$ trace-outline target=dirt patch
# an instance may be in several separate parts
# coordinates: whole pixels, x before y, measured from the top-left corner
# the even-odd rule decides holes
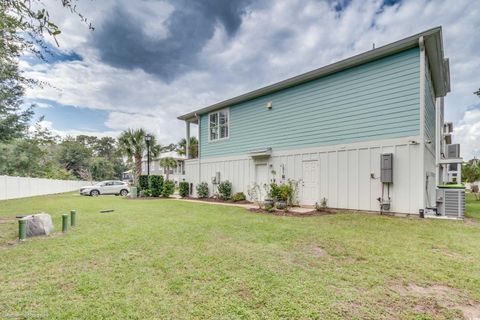
[[[242,286],[236,290],[237,295],[242,299],[244,300],[248,300],[252,298],[252,294],[250,290],[247,288]]]
[[[475,320],[480,318],[480,303],[474,301],[457,289],[441,285],[435,285],[427,287],[422,287],[415,284],[411,284],[407,286],[393,286],[392,289],[402,296],[407,296],[416,298],[416,303],[415,308],[418,312],[433,314],[437,314],[439,310],[444,308],[450,310],[454,309],[459,311],[463,316],[464,319]]]
[[[319,258],[325,257],[327,254],[327,252],[322,248],[318,246],[313,246],[309,248],[308,252],[313,256]]]
[[[288,211],[282,210],[268,211],[263,209],[255,208],[250,208],[249,211],[257,213],[280,216],[288,216],[303,217],[320,216],[333,214],[334,212],[330,210],[328,211],[318,211],[314,210],[306,212],[302,212]]]
[[[442,247],[432,246],[432,251],[434,251],[434,252],[448,257],[457,260],[469,260],[469,258],[463,255],[453,251],[445,247]]]
[[[16,221],[18,219],[14,216],[9,216],[11,217],[0,217],[0,224],[5,223],[12,223]]]

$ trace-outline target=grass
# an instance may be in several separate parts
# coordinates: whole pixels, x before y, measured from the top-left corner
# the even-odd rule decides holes
[[[165,200],[127,200],[117,197],[80,197],[74,193],[0,202],[0,235],[0,317],[42,317],[50,319],[152,319],[214,318],[227,319],[245,318],[388,319],[457,319],[461,314],[460,310],[443,305],[431,297],[417,297],[400,293],[395,288],[415,284],[421,286],[439,285],[454,289],[459,298],[480,302],[480,224],[474,220],[465,222],[400,218],[362,214],[342,214],[305,218],[271,216],[251,213],[241,208]],[[44,211],[52,214],[56,230],[60,230],[60,215],[76,208],[78,226],[67,233],[29,239],[24,243],[6,244],[16,236],[16,222],[5,218],[21,213]],[[479,205],[475,203],[467,205],[472,217],[479,217]],[[98,213],[102,209],[116,209],[111,213]]]

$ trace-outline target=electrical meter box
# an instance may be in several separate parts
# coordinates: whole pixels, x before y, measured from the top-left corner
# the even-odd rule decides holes
[[[387,153],[385,154],[381,154],[381,160],[380,164],[381,170],[380,181],[383,183],[393,183],[393,154],[391,153]]]

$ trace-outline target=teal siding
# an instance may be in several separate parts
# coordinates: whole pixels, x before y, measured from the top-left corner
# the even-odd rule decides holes
[[[256,148],[271,147],[275,150],[285,150],[381,139],[419,135],[419,49],[415,48],[403,52],[271,94],[230,106],[230,139],[208,142],[208,113],[200,116],[201,158],[244,154]],[[273,109],[267,110],[265,106],[268,101],[273,101]]]
[[[429,69],[427,61],[425,71],[425,79],[426,77],[425,86],[425,135],[426,139],[431,141],[431,145],[434,151],[435,149],[435,124],[436,120],[435,107],[435,99],[433,90],[433,86]]]

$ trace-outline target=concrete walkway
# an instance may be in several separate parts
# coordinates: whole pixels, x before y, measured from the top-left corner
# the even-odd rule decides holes
[[[175,195],[174,198],[175,200],[189,202],[195,203],[199,203],[215,205],[230,206],[237,207],[241,207],[247,209],[258,208],[258,206],[254,204],[227,203],[221,202],[206,201],[189,199],[185,199],[178,197],[180,196]],[[298,207],[293,207],[289,208],[290,213],[291,212],[300,213],[304,213],[309,212],[313,210],[312,208]]]

